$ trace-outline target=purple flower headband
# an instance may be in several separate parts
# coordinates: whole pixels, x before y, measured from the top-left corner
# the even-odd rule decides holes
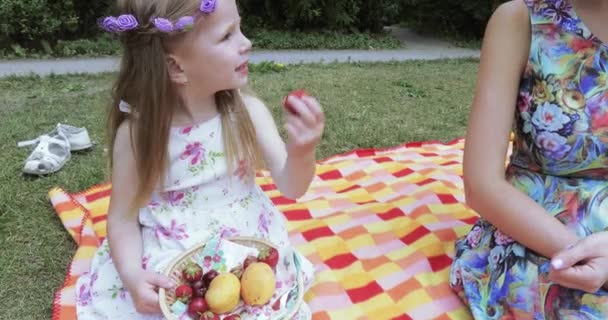
[[[139,25],[137,20],[132,14],[124,14],[117,17],[110,16],[103,19],[100,23],[101,27],[105,30],[112,33],[121,33],[127,31],[136,29]],[[167,33],[171,33],[177,31],[186,31],[191,29],[194,24],[195,19],[194,16],[185,16],[180,18],[174,23],[168,19],[164,18],[152,18],[151,22],[160,32]],[[210,14],[216,10],[217,0],[201,0],[200,11],[205,14]]]

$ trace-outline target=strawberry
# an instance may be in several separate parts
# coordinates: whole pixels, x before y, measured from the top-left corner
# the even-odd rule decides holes
[[[283,104],[286,110],[295,115],[299,114],[295,111],[295,110],[293,106],[288,102],[288,98],[291,96],[297,97],[297,98],[301,99],[305,96],[309,95],[306,91],[302,89],[297,89],[299,90],[294,90],[289,93],[283,100]]]
[[[196,297],[192,299],[192,300],[188,306],[188,314],[192,316],[193,317],[197,318],[207,312],[208,308],[207,304],[204,298]]]
[[[177,299],[178,300],[186,304],[189,302],[193,295],[193,290],[190,286],[186,284],[181,284],[183,285],[178,286],[175,291],[175,295]]]
[[[212,280],[219,275],[217,271],[212,269],[213,270],[208,271],[202,278],[203,278],[203,281],[206,287],[208,287]]]
[[[202,279],[197,281],[192,284],[193,296],[196,297],[204,297],[205,294],[208,288],[205,285]]]
[[[197,281],[201,279],[203,275],[202,268],[197,264],[193,262],[189,263],[188,263],[182,271],[183,278],[188,282],[192,283]]]
[[[237,314],[232,314],[230,315],[229,315],[223,318],[223,320],[241,320],[241,316]]]
[[[274,248],[267,248],[269,249],[264,249],[260,251],[258,258],[258,261],[261,262],[268,264],[271,268],[275,268],[278,263],[279,257],[278,251]]]
[[[200,316],[199,320],[220,320],[219,316],[210,311],[206,311]]]
[[[244,261],[243,264],[243,270],[246,270],[247,268],[251,263],[258,262],[258,261],[257,257],[249,255]]]

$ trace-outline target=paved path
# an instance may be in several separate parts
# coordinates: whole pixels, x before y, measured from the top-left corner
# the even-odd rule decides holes
[[[250,62],[257,63],[264,61],[272,61],[285,64],[310,63],[353,62],[378,62],[416,60],[432,60],[450,58],[460,58],[479,57],[479,50],[458,48],[446,42],[432,38],[422,37],[407,30],[398,28],[391,30],[395,36],[407,44],[406,49],[390,50],[311,50],[307,51],[295,50],[266,51],[260,50],[252,52]],[[116,57],[101,57],[99,58],[78,58],[31,60],[0,60],[0,77],[11,75],[21,75],[36,74],[41,75],[79,73],[95,73],[117,71],[120,60]]]

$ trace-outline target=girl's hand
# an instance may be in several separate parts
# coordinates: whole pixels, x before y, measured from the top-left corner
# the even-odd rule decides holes
[[[174,288],[176,284],[170,279],[164,275],[150,271],[143,270],[131,276],[125,278],[124,282],[132,298],[136,311],[142,314],[156,314],[161,313],[159,301],[158,290],[161,287],[167,289]]]
[[[291,94],[287,99],[286,103],[290,104],[295,112],[287,112],[286,117],[286,122],[285,127],[288,135],[287,150],[290,155],[300,155],[308,152],[312,152],[320,140],[324,130],[325,120],[325,115],[318,101],[314,97],[306,96],[299,98]]]
[[[588,236],[582,239],[573,245],[555,255],[551,261],[550,279],[554,282],[565,287],[582,290],[591,293],[596,293],[600,288],[605,287],[608,280],[608,232],[600,232]]]

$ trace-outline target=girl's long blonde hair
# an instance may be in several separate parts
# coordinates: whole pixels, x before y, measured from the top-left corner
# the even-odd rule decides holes
[[[180,101],[170,80],[166,61],[167,43],[171,41],[178,41],[183,34],[166,34],[159,32],[149,23],[141,23],[155,17],[163,17],[175,22],[178,18],[198,12],[201,0],[118,0],[118,8],[121,14],[133,14],[140,23],[137,29],[123,32],[120,36],[123,47],[123,53],[120,70],[112,92],[112,102],[108,116],[109,162],[110,173],[114,164],[112,160],[114,142],[118,128],[125,120],[130,119],[130,134],[135,158],[138,181],[136,195],[131,207],[135,209],[144,206],[150,195],[157,187],[162,188],[168,164],[168,151],[169,135],[174,111],[180,107]],[[236,90],[220,91],[215,96],[216,104],[222,120],[223,139],[229,172],[233,170],[236,163],[243,160],[247,161],[252,165],[252,169],[259,169],[263,164],[260,148],[257,143],[255,129],[240,93]],[[132,106],[131,114],[121,112],[118,107],[122,99]]]

